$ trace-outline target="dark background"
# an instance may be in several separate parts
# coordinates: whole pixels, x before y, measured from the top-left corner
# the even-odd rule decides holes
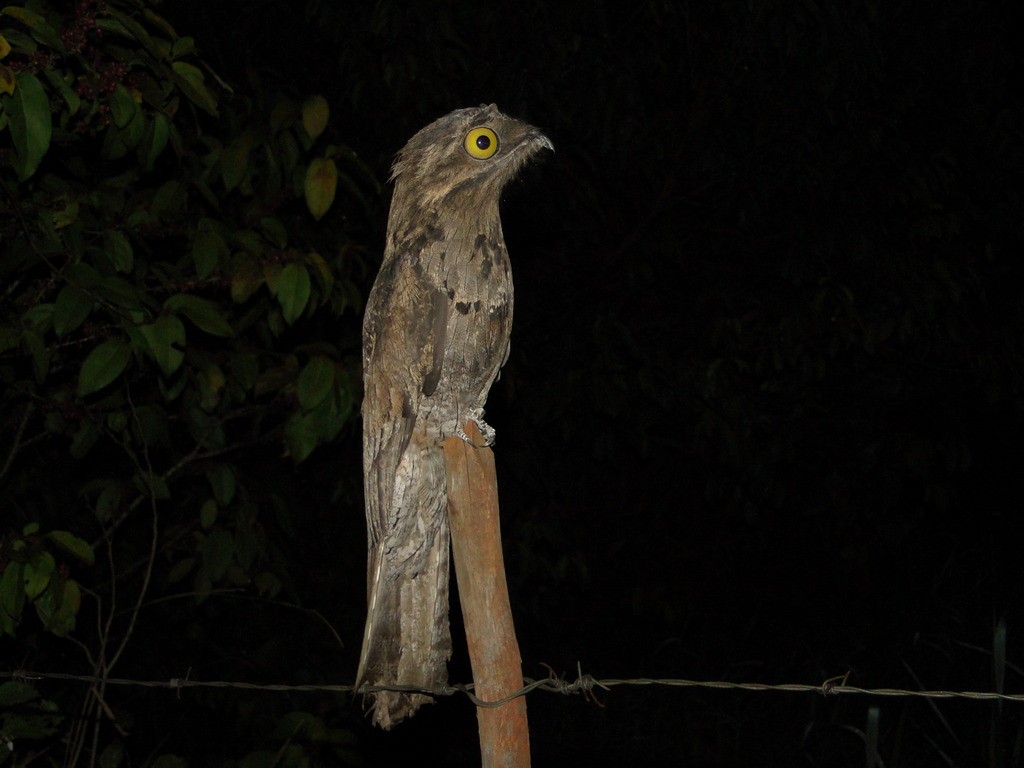
[[[545,129],[558,150],[529,167],[506,192],[502,216],[515,271],[517,307],[511,357],[489,400],[488,421],[495,426],[507,564],[526,675],[587,672],[599,677],[663,677],[814,684],[849,671],[853,686],[992,690],[994,628],[1008,627],[1007,691],[1019,690],[1021,456],[1022,182],[1024,147],[1019,28],[1009,24],[1009,3],[932,2],[556,3],[212,3],[189,0],[161,8],[226,83],[329,98],[332,130],[385,179],[391,157],[418,128],[454,108],[490,102]],[[878,706],[885,765],[1011,765],[1020,761],[1021,710],[984,704],[652,688],[597,692],[601,705],[539,693],[528,699],[535,764],[862,765],[868,706]],[[357,664],[364,609],[364,537],[357,429],[298,470],[316,540],[291,543],[306,568],[296,587],[300,603],[325,615],[346,644],[343,653],[303,621],[282,620],[281,632],[295,632],[295,656],[280,663],[294,681],[349,682]],[[426,763],[472,764],[478,759],[473,710],[462,698],[442,701],[386,735],[369,729],[356,704],[298,699],[350,725],[368,765],[412,756]],[[380,250],[387,204],[386,192],[366,241]],[[470,679],[465,653],[456,641],[452,681]],[[342,343],[359,344],[355,324],[336,329]],[[238,647],[246,646],[242,603]]]

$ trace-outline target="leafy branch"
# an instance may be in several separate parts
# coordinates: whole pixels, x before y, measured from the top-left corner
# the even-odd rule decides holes
[[[0,11],[0,129],[11,149],[0,151],[0,191],[11,214],[0,221],[0,379],[12,437],[0,461],[0,503],[13,512],[0,531],[0,633],[40,663],[73,647],[96,681],[83,699],[63,690],[50,701],[24,681],[0,699],[2,728],[19,742],[43,744],[65,764],[117,765],[134,736],[107,681],[112,671],[144,657],[142,607],[181,614],[181,582],[190,579],[194,607],[213,595],[241,589],[257,600],[274,599],[290,578],[274,536],[298,504],[280,478],[258,469],[271,460],[293,468],[338,436],[355,415],[359,362],[352,343],[318,341],[347,313],[355,320],[366,248],[348,233],[374,213],[379,185],[356,154],[333,139],[328,102],[317,94],[242,95],[205,65],[192,38],[178,34],[145,0],[81,0],[69,12],[44,1],[28,7],[9,6]],[[7,700],[30,704],[27,711],[7,712]]]

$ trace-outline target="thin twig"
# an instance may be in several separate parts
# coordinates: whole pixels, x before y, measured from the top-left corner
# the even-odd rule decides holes
[[[143,575],[143,579],[136,602],[132,609],[128,627],[122,639],[118,648],[106,666],[108,671],[115,665],[123,653],[132,634],[139,614],[147,594],[153,571],[157,550],[157,545],[159,534],[159,525],[156,494],[152,484],[152,467],[146,443],[142,439],[142,455],[145,466],[150,500],[151,514],[151,537],[149,559]],[[134,420],[141,434],[142,428],[132,402],[129,391],[126,398]],[[141,472],[142,467],[135,463]]]
[[[0,481],[7,475],[14,460],[22,447],[21,441],[24,431],[31,416],[34,411],[34,404],[30,399],[26,405],[23,415],[11,443],[11,447],[8,453],[3,466],[0,470]]]

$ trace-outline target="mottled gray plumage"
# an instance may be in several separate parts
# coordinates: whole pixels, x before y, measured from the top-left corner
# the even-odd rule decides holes
[[[498,212],[501,189],[533,154],[552,143],[533,127],[506,117],[493,105],[454,111],[420,130],[400,152],[393,169],[394,190],[383,262],[368,301],[363,326],[364,403],[364,474],[368,536],[368,613],[356,685],[405,684],[429,690],[446,683],[451,644],[448,620],[449,535],[445,470],[441,441],[460,434],[467,420],[475,420],[489,441],[494,433],[481,419],[487,394],[508,354],[513,305],[512,276]],[[415,711],[428,696],[381,691],[373,696],[373,721],[386,729]]]

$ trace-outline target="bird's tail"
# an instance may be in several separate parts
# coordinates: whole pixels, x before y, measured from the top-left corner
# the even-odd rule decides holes
[[[450,535],[447,514],[443,464],[440,463],[440,488],[433,477],[428,493],[397,494],[406,499],[417,499],[419,503],[407,511],[410,516],[419,518],[419,524],[406,526],[401,536],[403,546],[395,546],[395,536],[385,536],[370,556],[368,592],[368,612],[356,685],[406,685],[426,690],[435,689],[447,683],[447,664],[452,648],[448,617]],[[386,729],[415,712],[422,704],[432,702],[431,697],[415,693],[380,691],[367,694],[372,702],[374,723]],[[429,459],[417,468],[425,475],[432,475]],[[426,479],[414,470],[412,487]]]

